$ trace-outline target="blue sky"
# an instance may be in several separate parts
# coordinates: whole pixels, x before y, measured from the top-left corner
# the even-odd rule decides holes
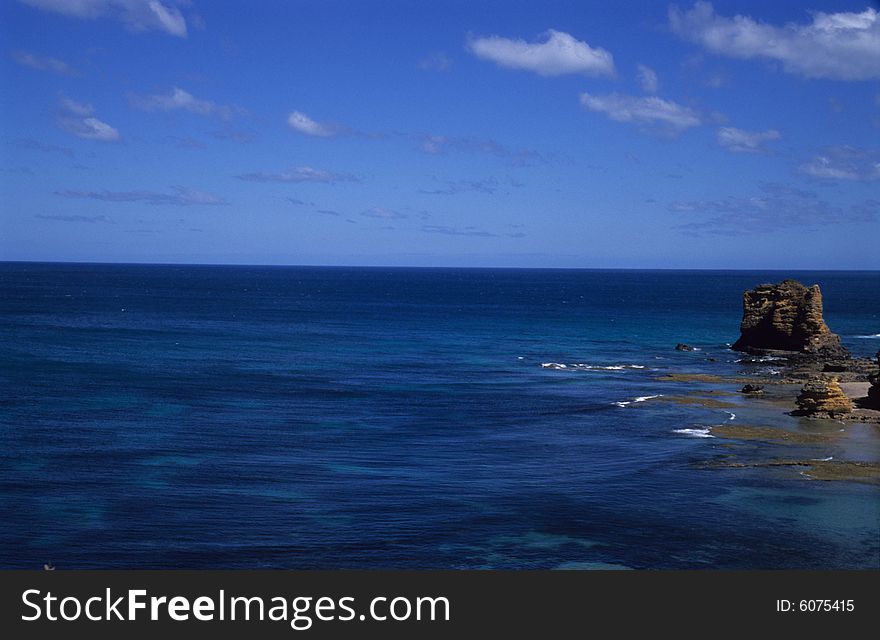
[[[880,268],[880,16],[872,1],[746,2],[396,2],[165,0],[0,0],[2,101],[0,132],[0,259],[135,262],[654,268]]]

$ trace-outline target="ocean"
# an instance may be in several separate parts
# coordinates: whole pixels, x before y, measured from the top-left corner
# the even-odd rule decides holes
[[[448,568],[815,569],[880,568],[880,486],[857,482],[812,480],[795,467],[707,468],[705,463],[728,458],[880,460],[880,433],[874,425],[808,421],[742,395],[731,382],[659,380],[669,372],[749,377],[778,375],[772,361],[746,365],[727,346],[737,338],[744,289],[789,277],[823,287],[826,321],[855,355],[870,356],[880,349],[880,272],[752,272],[187,266],[2,263],[0,275],[0,568],[34,568],[52,562],[59,568]],[[818,444],[738,443],[708,436],[707,425],[752,424],[830,436]],[[696,391],[721,393],[723,407],[667,401]],[[700,349],[678,353],[679,341]]]

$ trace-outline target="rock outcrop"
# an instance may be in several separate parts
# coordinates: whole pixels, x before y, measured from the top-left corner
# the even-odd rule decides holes
[[[871,384],[871,386],[868,391],[867,396],[867,408],[880,409],[880,372],[879,372],[868,377]],[[878,366],[880,366],[880,351],[876,354]]]
[[[675,348],[676,351],[694,351],[697,350],[693,347],[689,345],[682,343],[678,343]]]
[[[752,353],[764,353],[770,351],[785,351],[816,355],[826,358],[840,358],[849,355],[841,345],[839,336],[831,332],[822,316],[823,307],[821,292],[818,285],[807,287],[797,281],[789,279],[777,284],[763,284],[745,292],[743,298],[743,316],[740,328],[742,334],[731,349]]]
[[[833,418],[840,415],[851,413],[854,409],[853,404],[849,397],[844,393],[839,384],[837,378],[817,379],[808,381],[804,386],[801,392],[797,397],[796,403],[799,409],[798,414],[819,417],[826,417]]]

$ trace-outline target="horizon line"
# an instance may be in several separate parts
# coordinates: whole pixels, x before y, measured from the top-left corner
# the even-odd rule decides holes
[[[179,266],[204,267],[243,267],[288,268],[369,269],[375,269],[476,270],[526,270],[571,271],[727,271],[750,272],[841,272],[880,273],[880,268],[858,268],[746,267],[592,267],[471,265],[460,266],[440,265],[406,265],[342,264],[252,263],[200,262],[146,262],[70,260],[10,260],[0,259],[1,265],[18,264],[55,265],[132,266],[156,267]]]

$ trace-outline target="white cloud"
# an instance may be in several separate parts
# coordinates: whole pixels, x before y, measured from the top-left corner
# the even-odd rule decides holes
[[[591,47],[585,42],[577,40],[568,33],[551,30],[544,33],[542,42],[530,43],[520,39],[511,39],[498,36],[476,37],[469,40],[467,47],[477,57],[494,62],[500,66],[531,71],[543,76],[556,76],[566,74],[582,74],[592,76],[602,75],[613,76],[615,71],[612,55],[604,49]]]
[[[313,182],[321,183],[354,182],[360,181],[357,177],[349,174],[339,173],[318,169],[308,166],[300,166],[278,173],[270,173],[258,172],[239,175],[238,178],[246,181],[261,182],[288,182],[292,183]]]
[[[52,72],[61,75],[75,75],[74,69],[67,63],[62,60],[53,57],[45,56],[40,56],[24,51],[17,51],[12,53],[12,58],[20,65],[39,70]]]
[[[655,96],[641,97],[613,94],[602,96],[597,96],[582,92],[579,99],[583,107],[592,111],[603,113],[614,121],[639,124],[660,132],[674,135],[701,124],[702,120],[700,116],[695,110]]]
[[[322,123],[316,121],[304,113],[297,111],[292,111],[288,117],[288,123],[291,128],[303,134],[315,137],[333,137],[342,133],[344,129],[338,125]]]
[[[637,67],[637,72],[636,77],[639,84],[643,91],[650,94],[656,94],[659,89],[659,80],[655,71],[646,65],[640,64]]]
[[[790,23],[780,26],[760,22],[748,16],[737,15],[731,18],[717,15],[710,2],[696,2],[690,11],[683,11],[674,5],[669,8],[669,22],[673,31],[685,38],[698,43],[713,53],[741,59],[764,58],[779,61],[787,72],[813,78],[825,78],[843,80],[863,80],[880,78],[880,14],[874,8],[867,8],[860,13],[848,12],[830,13],[812,12],[812,21],[806,24]]]
[[[781,139],[781,135],[778,130],[755,131],[749,131],[731,127],[720,127],[716,133],[716,137],[718,144],[729,151],[741,153],[761,153],[765,152],[763,145],[765,142],[777,140]]]
[[[169,94],[161,94],[145,96],[130,95],[129,99],[132,106],[147,111],[167,111],[182,110],[204,116],[215,116],[225,119],[229,119],[235,111],[241,111],[233,107],[217,104],[211,101],[199,99],[183,89],[173,87]]]
[[[187,23],[177,5],[183,3],[175,0],[21,0],[20,2],[39,9],[81,19],[94,19],[106,17],[120,21],[129,29],[135,31],[159,31],[179,37],[187,37]]]
[[[880,180],[880,152],[848,146],[837,146],[824,149],[822,153],[812,158],[798,167],[799,172],[816,179],[831,181],[861,181],[868,182]]]
[[[116,142],[120,140],[120,133],[113,127],[95,117],[92,105],[76,102],[62,95],[60,103],[61,108],[57,121],[60,128],[67,132],[80,138],[106,142]]]

